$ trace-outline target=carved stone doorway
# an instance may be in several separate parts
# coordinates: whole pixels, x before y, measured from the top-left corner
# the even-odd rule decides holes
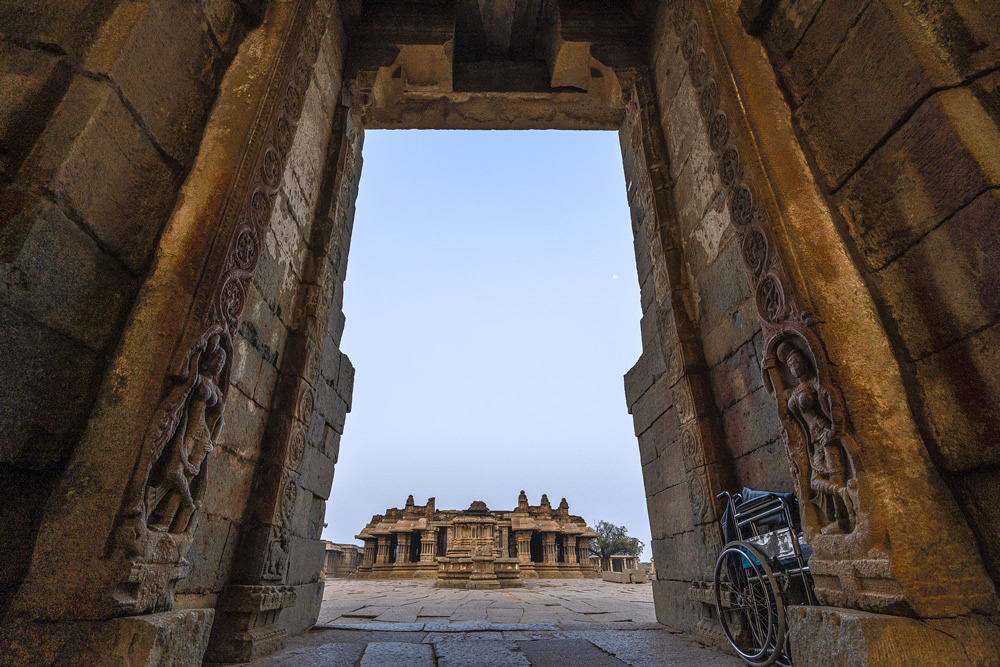
[[[198,151],[103,380],[84,434],[44,507],[29,568],[4,621],[16,656],[108,655],[142,635],[175,642],[167,650],[212,661],[245,660],[274,650],[314,621],[322,590],[320,530],[355,374],[339,345],[344,322],[340,304],[365,128],[603,129],[620,131],[643,305],[643,355],[626,377],[626,394],[639,437],[658,575],[653,592],[659,621],[712,642],[719,638],[706,589],[721,541],[715,495],[752,479],[791,484],[800,497],[819,599],[827,608],[806,609],[791,619],[793,645],[806,652],[835,642],[840,628],[865,623],[941,639],[917,618],[943,619],[949,635],[996,637],[997,596],[966,519],[929,458],[914,419],[883,319],[800,149],[770,66],[732,3],[686,0],[658,3],[534,3],[535,10],[484,24],[481,10],[456,14],[455,6],[294,0],[253,4],[263,21],[247,34],[222,83]],[[526,66],[496,53],[517,53],[525,33],[541,58]],[[723,390],[755,380],[758,386],[738,397]]]

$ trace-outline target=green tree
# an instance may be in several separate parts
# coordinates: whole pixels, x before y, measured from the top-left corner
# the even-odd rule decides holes
[[[637,538],[628,536],[627,529],[624,525],[620,526],[599,519],[595,526],[596,537],[590,542],[590,550],[591,554],[599,557],[602,570],[610,569],[610,556],[622,554],[638,557],[642,552],[645,546],[643,542]]]

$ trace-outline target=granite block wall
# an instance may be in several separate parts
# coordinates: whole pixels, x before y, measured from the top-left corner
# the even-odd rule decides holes
[[[794,128],[811,159],[816,176],[885,319],[897,359],[906,377],[908,396],[928,451],[977,536],[982,555],[995,582],[1000,582],[1000,451],[992,442],[999,427],[1000,377],[995,373],[1000,326],[1000,285],[996,263],[1000,252],[1000,157],[996,150],[1000,134],[1000,10],[992,3],[899,3],[875,0],[836,3],[782,1],[758,18],[758,34],[793,113]]]
[[[253,22],[236,0],[209,0],[179,3],[166,0],[39,3],[27,0],[13,0],[0,7],[0,253],[0,362],[10,380],[0,386],[0,510],[0,523],[20,527],[0,544],[0,559],[8,564],[0,575],[0,617],[26,569],[45,500],[82,434],[103,374],[149,265],[160,233],[194,157],[208,113],[235,48]]]

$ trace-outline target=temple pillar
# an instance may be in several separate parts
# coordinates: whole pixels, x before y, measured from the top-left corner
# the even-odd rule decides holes
[[[576,536],[572,535],[566,535],[565,538],[564,551],[566,564],[574,565],[578,564],[577,541]]]
[[[380,535],[377,539],[377,550],[375,563],[378,565],[388,565],[389,549],[389,535]]]
[[[397,553],[396,555],[395,566],[398,567],[402,564],[410,562],[410,554],[411,534],[407,532],[397,534]]]
[[[521,530],[515,531],[515,535],[517,543],[517,556],[522,567],[531,565],[531,556],[530,547],[532,530]]]
[[[543,563],[548,564],[557,564],[556,551],[556,534],[551,532],[543,534]]]
[[[576,541],[577,551],[577,557],[579,565],[585,576],[592,576],[593,572],[591,567],[590,558],[589,546],[592,538],[586,537],[578,537]]]
[[[438,529],[432,528],[421,532],[421,547],[420,562],[429,563],[435,562],[437,547]]]
[[[500,529],[500,558],[506,558],[510,557],[509,550],[509,528],[503,525]]]
[[[436,558],[437,554],[438,528],[428,528],[419,532],[419,536],[414,538],[420,540],[420,548],[419,559],[412,575],[415,578],[424,578],[429,579],[436,578],[438,566]]]
[[[377,547],[377,540],[373,539],[364,539],[365,545],[362,566],[369,569],[375,562]]]
[[[45,88],[53,106],[73,118],[80,133],[63,141],[45,113],[38,125],[51,173],[66,174],[56,191],[73,192],[74,171],[87,164],[102,165],[88,182],[89,203],[76,224],[85,229],[92,211],[112,211],[130,226],[121,250],[105,250],[132,275],[89,268],[91,253],[65,234],[39,252],[41,266],[56,267],[74,250],[90,283],[36,276],[22,286],[35,299],[27,283],[59,286],[52,298],[69,303],[109,304],[101,294],[117,294],[113,311],[100,313],[108,330],[77,329],[56,331],[102,353],[93,358],[94,376],[82,360],[84,348],[41,344],[39,356],[18,349],[19,323],[10,347],[18,363],[68,363],[66,376],[91,383],[86,390],[73,386],[55,398],[57,427],[50,434],[30,421],[8,430],[11,403],[3,403],[3,463],[32,467],[44,481],[45,494],[5,488],[3,530],[5,544],[17,539],[15,581],[5,552],[3,571],[3,664],[38,664],[65,647],[67,659],[88,662],[91,654],[110,660],[120,641],[133,665],[161,660],[200,664],[220,612],[227,611],[212,595],[194,595],[196,575],[212,578],[215,593],[229,582],[213,570],[197,569],[200,557],[228,573],[220,539],[245,515],[274,509],[274,497],[262,491],[249,510],[236,500],[225,471],[238,470],[241,485],[270,463],[295,477],[295,467],[258,458],[259,432],[247,427],[239,443],[239,461],[224,451],[242,425],[230,379],[245,360],[237,335],[260,248],[271,228],[271,202],[302,155],[291,155],[305,98],[328,113],[309,141],[322,154],[331,131],[340,74],[330,72],[342,49],[342,26],[333,28],[320,74],[313,75],[320,43],[331,23],[331,2],[255,3],[252,21],[238,4],[143,3],[112,13],[112,4],[66,6],[66,26],[86,16],[69,59],[82,61],[100,51],[101,71],[114,72],[112,89],[145,110],[134,91],[154,91],[155,113],[122,110],[104,81],[84,96],[75,82],[59,107],[60,84]],[[19,195],[9,196],[4,184],[4,271],[18,272],[34,239],[54,238],[56,214],[31,223],[34,207],[13,219],[13,227],[33,236],[8,238]],[[284,593],[289,537],[246,553],[248,583],[264,579],[263,553],[275,554],[272,603],[292,602]],[[2,386],[22,395],[25,419],[53,418],[31,401],[35,385],[5,375]],[[18,5],[44,18],[65,3],[36,2]],[[20,83],[5,84],[3,100],[29,100]],[[281,122],[286,131],[282,152],[274,150],[273,129]],[[149,123],[148,138],[135,134],[139,112]],[[243,221],[251,215],[242,206],[257,192],[251,229]],[[20,521],[22,502],[31,504],[30,531]],[[318,578],[322,547],[308,551]],[[91,232],[103,249],[115,246],[103,232]],[[25,24],[4,22],[5,39]],[[178,587],[187,607],[172,612]],[[127,324],[117,319],[135,298]],[[4,319],[4,340],[18,321]],[[152,63],[140,61],[145,52],[163,56]],[[88,36],[105,29],[95,49]],[[329,95],[309,86],[319,77]],[[267,154],[267,183],[258,177]],[[288,527],[267,517],[276,533]],[[52,366],[41,366],[35,373],[44,379]],[[277,372],[291,371],[283,356]],[[146,153],[151,140],[161,157]],[[267,610],[276,620],[281,606]],[[305,74],[294,77],[292,62]]]

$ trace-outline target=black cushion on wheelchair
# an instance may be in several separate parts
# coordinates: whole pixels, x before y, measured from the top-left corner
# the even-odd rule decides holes
[[[777,492],[754,489],[748,487],[744,487],[741,493],[742,502],[746,502],[773,495],[784,500],[792,509],[797,509],[797,501],[794,493],[790,492]],[[739,506],[739,501],[736,506]]]

